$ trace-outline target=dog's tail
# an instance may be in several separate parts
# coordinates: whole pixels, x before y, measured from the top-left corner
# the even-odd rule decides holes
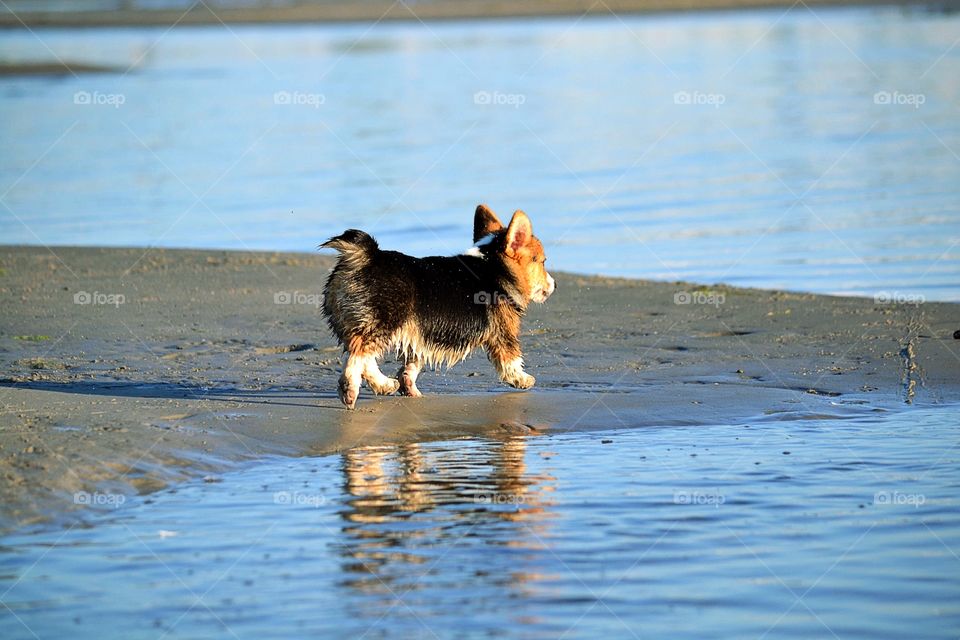
[[[319,248],[331,248],[337,250],[341,255],[342,260],[353,266],[358,266],[367,262],[371,254],[379,250],[378,244],[374,238],[363,231],[355,229],[349,229],[340,235],[333,237],[321,244]]]

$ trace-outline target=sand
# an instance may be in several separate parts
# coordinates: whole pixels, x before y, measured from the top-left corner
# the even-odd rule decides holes
[[[0,77],[21,76],[61,76],[85,74],[122,73],[124,69],[102,65],[97,65],[85,63],[69,63],[62,60],[49,62],[25,62],[21,63],[0,61]]]
[[[439,20],[565,16],[604,16],[659,12],[777,7],[790,8],[796,4],[788,0],[461,0],[431,0],[427,2],[411,2],[330,0],[323,2],[282,6],[248,7],[210,7],[208,3],[197,3],[191,10],[177,9],[140,10],[119,8],[115,9],[66,12],[0,12],[0,27],[78,26],[83,27],[107,26],[229,24],[258,23],[413,22]],[[805,6],[867,5],[894,4],[902,5],[921,4],[915,0],[893,2],[888,0],[806,0]]]
[[[425,398],[375,397],[364,387],[355,413],[341,409],[335,394],[340,352],[316,308],[332,258],[310,254],[128,249],[0,247],[0,529],[52,526],[90,515],[75,493],[147,494],[186,479],[211,477],[268,455],[317,455],[375,443],[572,430],[750,423],[904,410],[912,406],[956,402],[960,397],[960,342],[952,337],[960,325],[960,304],[888,304],[862,299],[557,274],[558,290],[547,304],[531,308],[522,335],[529,371],[539,379],[536,388],[522,393],[500,385],[482,353],[445,372],[424,372],[420,382]],[[392,374],[398,366],[390,357],[382,369]]]

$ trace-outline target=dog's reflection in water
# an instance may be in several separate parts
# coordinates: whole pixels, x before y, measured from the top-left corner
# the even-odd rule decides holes
[[[341,552],[345,577],[341,583],[368,595],[381,594],[395,606],[405,592],[428,590],[433,607],[438,598],[492,588],[502,593],[505,588],[515,594],[529,582],[542,577],[537,566],[550,525],[551,477],[545,472],[531,473],[527,467],[527,438],[518,436],[495,441],[465,441],[361,447],[343,455],[344,490],[346,501]]]

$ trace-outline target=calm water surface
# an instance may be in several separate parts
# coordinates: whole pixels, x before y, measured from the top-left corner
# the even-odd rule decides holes
[[[6,538],[0,554],[0,593],[7,610],[0,613],[3,638],[200,638],[217,634],[240,638],[286,637],[731,638],[955,638],[960,627],[960,478],[957,456],[960,429],[953,409],[911,409],[895,414],[865,408],[849,420],[825,416],[779,421],[775,415],[735,426],[655,428],[356,448],[338,456],[267,461],[247,470],[129,502],[91,527]]]
[[[531,213],[555,268],[584,272],[862,294],[922,295],[929,299],[960,300],[960,47],[960,15],[878,8],[811,11],[799,5],[796,9],[700,15],[405,25],[277,26],[10,31],[0,33],[0,61],[66,60],[114,66],[116,73],[0,78],[0,242],[312,250],[318,242],[350,225],[369,229],[386,245],[417,254],[461,252],[468,244],[472,209],[481,200],[506,214],[519,206]]]

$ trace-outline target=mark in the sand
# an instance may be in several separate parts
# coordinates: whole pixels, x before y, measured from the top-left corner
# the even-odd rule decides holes
[[[196,430],[185,425],[182,421],[193,416],[195,414],[185,413],[177,413],[158,417],[146,423],[151,427],[169,431],[193,431]]]
[[[53,431],[64,432],[80,432],[85,430],[85,428],[81,426],[73,425],[57,425],[53,427]]]
[[[547,388],[555,388],[574,389],[588,391],[604,390],[602,391],[607,394],[618,393],[631,393],[637,390],[634,386],[612,382],[602,381],[581,381],[577,382],[567,381],[560,381],[556,382],[547,382],[543,383],[542,387]]]
[[[538,432],[538,427],[528,423],[523,423],[516,421],[512,421],[508,422],[501,422],[498,431],[514,434],[526,434]]]
[[[723,330],[725,331],[702,332],[695,332],[695,337],[709,338],[714,337],[736,337],[750,335],[757,332],[753,330]]]
[[[842,393],[813,388],[808,388],[804,390],[804,392],[811,395],[816,395],[832,397],[839,397]]]
[[[301,344],[285,345],[266,347],[256,347],[255,351],[258,355],[277,354],[305,351],[311,350],[315,348],[314,344],[305,343],[307,344]]]
[[[225,413],[215,414],[213,415],[219,415],[220,418],[224,420],[239,420],[250,416],[253,414],[249,414],[237,412],[223,412]]]
[[[67,366],[62,363],[53,360],[41,358],[27,358],[14,361],[15,365],[26,367],[34,371],[43,370],[65,370]]]
[[[189,417],[193,414],[187,413],[178,413],[176,414],[172,414],[158,417],[158,420],[169,421],[181,420]]]

